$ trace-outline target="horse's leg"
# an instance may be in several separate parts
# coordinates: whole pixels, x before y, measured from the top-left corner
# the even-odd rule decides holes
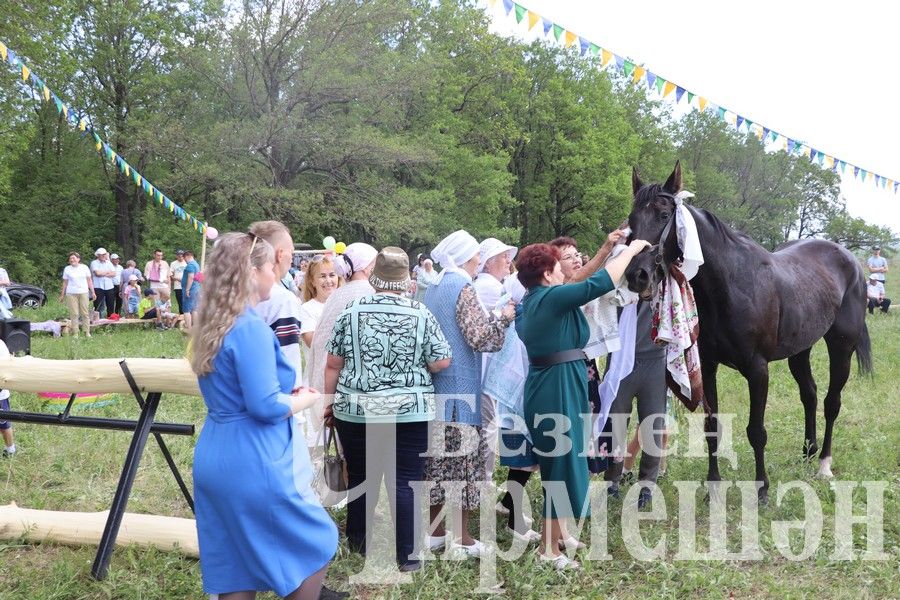
[[[819,475],[826,478],[834,477],[831,470],[832,454],[832,442],[833,426],[841,407],[841,392],[849,377],[851,369],[851,360],[853,348],[848,346],[847,337],[842,335],[833,328],[826,334],[825,338],[829,354],[830,370],[830,376],[828,390],[824,400],[825,428],[822,450],[820,456],[820,464]]]
[[[717,454],[719,437],[718,422],[717,374],[718,362],[701,362],[702,376],[705,397],[713,416],[705,419],[704,428],[708,449],[708,481],[720,481],[721,477],[719,472]]]
[[[765,411],[767,400],[769,378],[768,365],[766,361],[758,361],[744,373],[748,382],[750,397],[750,414],[747,429],[747,433],[750,444],[754,451],[756,471],[756,481],[762,483],[758,493],[760,504],[766,504],[768,500],[768,491],[769,483],[765,468],[764,451],[767,440],[767,434],[764,423]]]
[[[816,419],[817,397],[817,387],[811,370],[810,359],[811,348],[790,357],[788,361],[790,370],[798,385],[801,399],[804,407],[805,419],[805,428],[803,452],[805,457],[809,458],[815,455],[818,449],[816,441]]]

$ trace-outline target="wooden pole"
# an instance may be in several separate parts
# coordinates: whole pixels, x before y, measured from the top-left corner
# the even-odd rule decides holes
[[[205,230],[202,236],[201,256],[200,265],[200,270],[203,271],[205,263],[205,259],[207,242],[207,238]]]
[[[0,539],[23,539],[30,542],[52,542],[67,545],[98,545],[108,516],[108,511],[90,513],[41,510],[19,508],[16,503],[0,506]],[[176,550],[190,557],[199,557],[199,547],[195,521],[191,519],[130,513],[125,513],[116,540],[116,545],[125,546],[133,544],[144,547],[155,547],[164,551]]]

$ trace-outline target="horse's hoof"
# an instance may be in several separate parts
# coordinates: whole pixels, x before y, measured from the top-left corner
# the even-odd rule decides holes
[[[758,505],[763,507],[768,506],[769,501],[768,488],[768,483],[767,483],[758,489]]]
[[[818,473],[818,477],[825,479],[829,479],[833,478],[833,474],[831,468],[832,457],[829,456],[824,458],[820,459],[820,465]]]

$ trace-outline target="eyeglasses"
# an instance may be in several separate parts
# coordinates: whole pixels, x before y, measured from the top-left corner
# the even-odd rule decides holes
[[[562,256],[559,261],[568,261],[573,262],[576,260],[580,260],[580,256],[576,254],[571,255]]]

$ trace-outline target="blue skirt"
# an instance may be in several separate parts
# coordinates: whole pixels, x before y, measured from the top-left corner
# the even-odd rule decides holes
[[[501,440],[501,444],[499,449],[500,459],[500,464],[505,467],[522,469],[536,466],[538,463],[533,451],[533,447],[531,443],[524,434],[511,430],[501,428],[500,432]]]

